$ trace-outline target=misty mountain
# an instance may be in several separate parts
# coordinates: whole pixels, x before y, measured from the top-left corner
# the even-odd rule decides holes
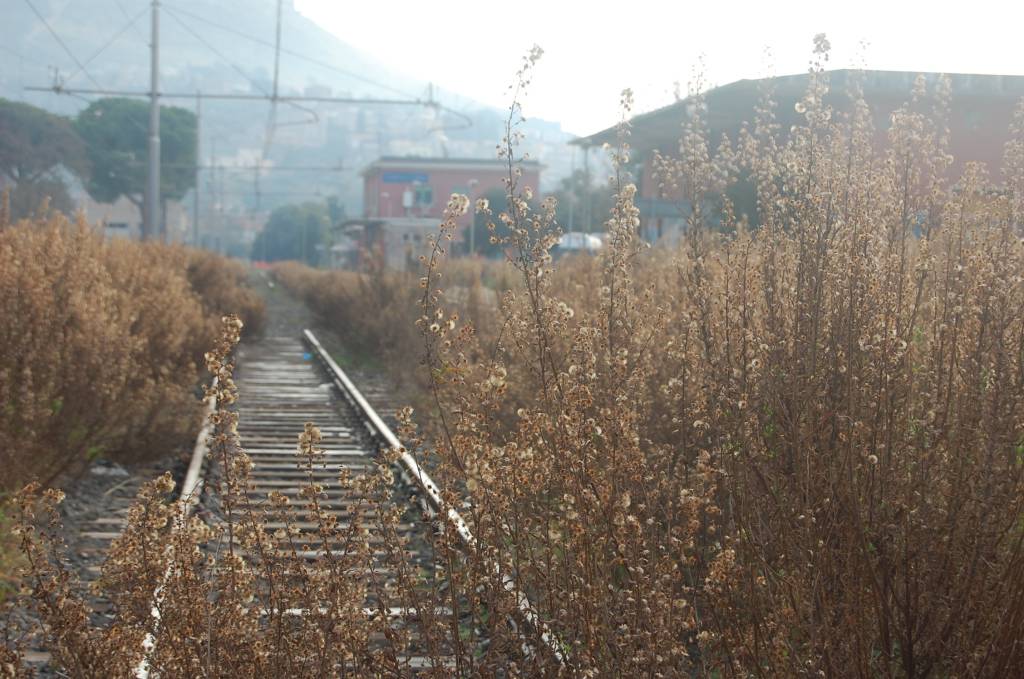
[[[220,209],[261,213],[277,205],[336,194],[352,215],[361,211],[361,169],[381,155],[437,155],[491,157],[502,134],[502,112],[394,71],[329,33],[293,9],[291,0],[284,0],[279,86],[280,94],[387,100],[425,100],[430,96],[443,107],[389,104],[279,103],[274,112],[269,101],[202,101],[201,156],[208,167],[199,186]],[[71,116],[99,95],[25,91],[26,85],[145,92],[149,85],[150,3],[146,0],[5,0],[0,25],[0,95]],[[264,95],[272,92],[277,3],[272,0],[161,0],[161,92],[191,94],[196,92]],[[524,149],[547,166],[543,183],[551,185],[568,173],[567,135],[557,123],[530,119]],[[163,103],[196,109],[196,100],[168,98]]]
[[[31,4],[18,0],[7,0],[0,26],[0,40],[7,65],[0,77],[6,95],[25,85],[47,85],[53,83],[53,68],[59,69],[68,86],[145,89],[149,82],[150,1],[144,0],[32,0]],[[270,92],[273,74],[276,4],[273,0],[162,0],[161,5],[161,77],[164,90],[195,91]],[[283,7],[281,77],[284,90],[297,94],[307,87],[326,86],[353,96],[374,97],[396,96],[396,91],[407,96],[424,96],[426,85],[380,66],[371,58],[339,40],[297,12],[287,0]],[[33,5],[80,62],[87,65],[85,74],[78,67],[32,10]],[[305,60],[288,52],[310,57]],[[72,108],[67,103],[55,107]]]

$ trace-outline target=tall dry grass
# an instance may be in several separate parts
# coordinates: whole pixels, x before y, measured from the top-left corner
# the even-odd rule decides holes
[[[443,433],[430,446],[450,485],[469,495],[474,530],[532,592],[582,670],[627,675],[651,672],[783,676],[1004,676],[1024,662],[1024,649],[1008,630],[1019,629],[1024,594],[1022,421],[1024,329],[1021,154],[1024,113],[1018,114],[1002,178],[974,165],[955,181],[948,179],[948,89],[941,80],[932,92],[920,81],[878,148],[864,99],[854,83],[846,111],[826,108],[825,43],[820,41],[809,90],[799,105],[806,123],[784,133],[776,127],[769,93],[740,138],[711,152],[699,104],[676,149],[658,158],[658,180],[681,200],[689,231],[677,253],[645,253],[636,240],[635,190],[628,182],[628,124],[613,159],[619,168],[610,247],[600,259],[550,260],[551,212],[530,213],[525,196],[511,188],[510,211],[490,217],[511,228],[509,265],[520,273],[520,286],[504,296],[489,333],[463,324],[458,304],[446,304],[445,281],[430,278],[420,320],[429,377],[425,396]],[[756,185],[758,231],[749,231],[725,197],[727,187],[741,178]],[[435,263],[440,270],[446,234],[441,233]],[[508,185],[518,181],[511,162]]]
[[[510,108],[502,155],[508,162],[508,210],[493,215],[485,202],[475,206],[494,226],[518,280],[489,312],[494,330],[479,334],[449,299],[442,272],[457,221],[470,207],[464,196],[453,196],[418,285],[379,292],[369,281],[328,274],[349,288],[322,309],[356,324],[373,310],[358,293],[389,295],[396,310],[415,303],[418,351],[395,354],[409,371],[421,366],[423,398],[433,409],[401,415],[407,445],[435,469],[446,501],[463,512],[476,541],[463,548],[444,523],[431,533],[437,580],[400,579],[390,593],[424,611],[449,610],[428,621],[427,641],[439,676],[1006,677],[1024,667],[1024,326],[1024,202],[1024,105],[1018,115],[1001,180],[975,165],[951,182],[944,117],[950,96],[943,83],[927,92],[922,81],[895,117],[881,148],[856,83],[844,111],[825,106],[827,41],[820,37],[800,125],[779,131],[769,93],[740,138],[711,150],[698,99],[679,145],[658,160],[659,181],[682,198],[689,229],[677,252],[647,253],[637,237],[636,187],[629,181],[629,125],[624,123],[613,156],[615,206],[607,224],[610,244],[598,260],[552,260],[557,231],[551,201],[532,211],[517,171],[519,99]],[[204,529],[175,530],[153,494],[141,498],[135,525],[152,515],[189,558],[176,576],[192,585],[167,600],[195,644],[172,645],[165,662],[199,671],[264,675],[271,666],[323,677],[374,657],[384,671],[407,675],[393,635],[367,645],[376,621],[345,612],[311,637],[286,640],[283,633],[321,620],[256,624],[256,612],[276,610],[254,580],[274,581],[265,557],[229,560],[223,570],[204,571],[195,553]],[[244,492],[245,456],[222,453],[240,538],[251,548],[286,549],[288,533],[270,538]],[[288,572],[331,611],[339,591],[359,599],[362,581],[325,557]],[[757,231],[735,215],[724,190],[741,177],[756,186]],[[557,651],[552,653],[535,626],[516,624],[505,575],[516,579]],[[292,268],[278,273],[292,287],[330,297],[325,275]],[[68,641],[84,622],[50,616],[67,665],[87,656]],[[301,436],[296,464],[306,465],[320,444],[309,427]],[[361,342],[394,341],[387,323],[373,321]],[[154,579],[118,583],[140,603]],[[43,604],[59,573],[43,571],[35,596]],[[114,563],[146,565],[145,554],[121,547]],[[324,644],[333,665],[309,665],[313,642]],[[385,496],[373,497],[372,516],[395,516]],[[305,486],[306,510],[317,524],[316,486]],[[230,441],[233,420],[222,414],[216,445]],[[528,85],[536,51],[519,72],[517,95]],[[53,544],[25,532],[29,552]],[[385,537],[385,553],[398,555],[402,544]],[[133,649],[138,631],[117,643]],[[225,348],[211,366],[223,371]]]
[[[0,464],[6,470],[1,485],[6,492],[36,479],[45,485],[99,457],[128,461],[152,456],[190,438],[196,427],[198,366],[215,333],[217,317],[232,307],[259,323],[263,303],[241,284],[243,273],[216,256],[166,246],[117,240],[106,242],[82,221],[72,222],[52,212],[46,216],[16,223],[0,222]]]

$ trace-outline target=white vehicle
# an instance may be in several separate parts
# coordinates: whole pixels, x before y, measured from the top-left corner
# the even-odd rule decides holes
[[[577,231],[564,233],[560,238],[558,244],[558,250],[564,253],[573,252],[584,252],[593,253],[601,249],[603,245],[602,239],[596,235]]]

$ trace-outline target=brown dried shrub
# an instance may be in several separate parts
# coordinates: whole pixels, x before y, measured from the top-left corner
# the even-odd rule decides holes
[[[219,345],[207,355],[207,365],[218,380],[207,392],[220,407],[211,415],[209,483],[217,500],[208,522],[186,515],[185,501],[167,501],[174,484],[168,473],[144,486],[130,511],[127,527],[111,548],[96,590],[110,600],[114,612],[109,624],[92,623],[76,577],[64,559],[57,507],[61,493],[31,484],[15,497],[16,533],[29,564],[29,602],[42,618],[57,666],[76,677],[133,676],[138,667],[153,676],[411,676],[416,670],[431,676],[503,673],[515,661],[528,668],[535,664],[500,614],[490,620],[490,651],[466,643],[467,621],[457,599],[406,561],[407,543],[398,534],[403,511],[391,502],[392,473],[388,465],[399,452],[389,450],[376,471],[360,476],[343,470],[336,482],[362,500],[350,504],[344,522],[322,504],[324,482],[313,473],[324,461],[320,431],[310,422],[299,436],[295,462],[305,477],[296,482],[298,493],[273,492],[260,498],[251,495],[250,461],[238,441],[231,353],[242,326],[237,317],[226,317]],[[514,606],[506,593],[490,609],[496,613]],[[412,658],[422,658],[426,667],[411,666]],[[449,544],[446,557],[454,557],[457,547]],[[453,536],[442,530],[438,545]]]
[[[194,391],[198,378],[197,367],[215,332],[213,309],[236,302],[258,318],[261,306],[250,291],[239,291],[239,273],[232,271],[208,291],[196,288],[188,276],[190,260],[207,270],[215,265],[212,257],[158,244],[104,240],[80,220],[74,223],[52,212],[44,218],[0,226],[0,462],[6,471],[1,485],[7,491],[34,479],[47,485],[64,472],[71,471],[100,456],[125,461],[143,459],[189,439],[195,430],[198,412]]]
[[[274,264],[273,273],[275,278],[302,300],[317,314],[327,320],[354,357],[385,362],[405,353],[411,346],[416,346],[416,329],[401,321],[415,312],[415,274],[385,269],[382,264],[372,262],[365,272],[341,271],[319,271],[296,262]]]
[[[1003,184],[973,165],[955,183],[948,180],[947,86],[941,81],[928,93],[922,81],[894,120],[881,148],[856,83],[846,113],[823,104],[828,77],[818,65],[801,108],[807,122],[781,135],[775,125],[769,94],[738,141],[712,149],[697,106],[676,150],[658,160],[658,181],[681,201],[688,235],[675,253],[644,253],[636,244],[633,187],[620,175],[628,160],[628,125],[615,153],[617,205],[608,227],[612,243],[600,259],[551,260],[552,210],[532,213],[510,161],[508,213],[490,216],[509,228],[510,265],[520,272],[521,285],[504,296],[493,323],[500,333],[481,335],[464,323],[444,281],[435,277],[455,221],[445,222],[431,260],[420,320],[429,379],[424,383],[439,433],[428,447],[453,498],[467,493],[473,532],[533,596],[578,669],[604,675],[715,673],[725,676],[1005,676],[1024,661],[1024,645],[1007,630],[1021,628],[1024,576],[1024,302],[1022,225],[1024,107],[1017,115]],[[757,190],[756,231],[734,215],[724,189],[743,175]],[[413,369],[410,353],[400,369]]]
[[[245,324],[247,338],[257,338],[262,335],[266,324],[265,304],[259,294],[249,286],[249,272],[241,262],[205,250],[186,248],[186,275],[193,290],[199,297],[206,313],[213,322],[227,314],[237,314]]]
[[[549,252],[557,236],[553,203],[533,212],[515,169],[517,102],[511,107],[503,155],[509,162],[507,213],[486,216],[507,226],[509,262],[521,282],[504,294],[495,316],[498,332],[482,340],[447,301],[439,275],[458,217],[468,209],[466,198],[453,195],[419,287],[419,343],[435,436],[419,436],[408,410],[402,414],[404,438],[437,469],[446,503],[463,511],[476,542],[461,548],[446,527],[433,535],[434,563],[445,587],[419,587],[417,578],[403,579],[394,592],[426,612],[443,603],[454,609],[433,619],[426,638],[432,652],[457,661],[432,667],[434,675],[458,676],[1005,677],[1024,667],[1024,333],[1024,201],[1024,105],[1018,114],[1003,183],[973,165],[955,184],[947,181],[946,86],[927,94],[923,82],[893,119],[886,146],[879,149],[863,97],[854,85],[847,113],[824,106],[826,40],[818,38],[810,89],[800,106],[806,122],[780,136],[768,96],[742,137],[711,152],[697,101],[677,152],[659,159],[658,181],[681,198],[688,225],[685,241],[671,256],[645,254],[637,238],[636,188],[629,181],[628,124],[614,153],[616,202],[608,224],[610,244],[600,259],[559,262],[582,279],[559,278]],[[347,609],[340,626],[318,628],[336,665],[306,665],[312,646],[252,622],[253,610],[278,611],[252,583],[274,577],[262,556],[198,577],[181,610],[181,637],[202,641],[169,646],[168,667],[226,673],[285,667],[314,676],[396,660],[402,647],[386,634],[383,652],[365,644],[375,623]],[[240,540],[257,549],[267,535],[244,494],[246,458],[223,454],[225,474]],[[322,559],[297,572],[315,595],[304,605],[362,595],[354,575]],[[557,653],[548,653],[535,625],[511,629],[507,576],[523,589]],[[757,230],[735,215],[723,189],[742,174],[757,188]],[[371,309],[351,287],[325,307],[358,324]],[[300,441],[300,461],[315,454],[317,434],[308,427]],[[157,567],[146,582],[122,587],[142,603]],[[385,493],[370,504],[374,516],[390,516]],[[306,485],[307,510],[317,522],[316,487]],[[194,556],[177,571],[185,578],[206,563]],[[387,539],[385,549],[400,563],[400,543]],[[126,552],[125,573],[146,555]],[[536,52],[519,75],[525,87]],[[176,532],[172,545],[203,528]],[[320,276],[297,268],[284,275]],[[409,667],[379,664],[399,674]]]

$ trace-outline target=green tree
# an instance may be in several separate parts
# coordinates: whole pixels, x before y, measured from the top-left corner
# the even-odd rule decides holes
[[[604,231],[604,222],[609,219],[614,202],[610,192],[603,187],[587,187],[585,171],[577,170],[574,174],[561,180],[559,187],[552,195],[559,201],[556,210],[556,219],[560,228],[565,232],[580,231],[591,233]],[[590,223],[586,223],[589,211]]]
[[[302,204],[285,205],[272,211],[267,223],[253,244],[252,259],[263,261],[298,260],[314,266],[319,258],[318,246],[325,245],[327,232],[331,222],[328,206],[322,203],[307,202]]]
[[[31,182],[23,181],[15,184],[9,192],[10,215],[12,219],[17,220],[40,214],[40,210],[45,203],[47,208],[67,214],[71,214],[75,208],[75,204],[71,197],[64,181],[58,177],[43,177]]]
[[[0,172],[15,183],[32,182],[49,176],[61,166],[84,178],[88,173],[85,145],[68,119],[27,104],[0,99]]]
[[[37,209],[44,199],[50,199],[50,207],[69,212],[73,206],[60,170],[64,169],[84,179],[89,175],[85,144],[76,132],[70,120],[27,104],[0,99],[0,175],[10,180],[14,185],[11,191],[11,208],[13,218],[26,217]]]
[[[75,126],[86,145],[89,160],[93,170],[86,185],[87,192],[97,201],[112,202],[124,196],[142,210],[146,181],[148,145],[148,104],[142,101],[123,98],[106,98],[92,103],[77,116]],[[161,146],[161,208],[165,213],[167,200],[181,200],[195,182],[197,124],[195,115],[190,111],[175,107],[160,107]]]

